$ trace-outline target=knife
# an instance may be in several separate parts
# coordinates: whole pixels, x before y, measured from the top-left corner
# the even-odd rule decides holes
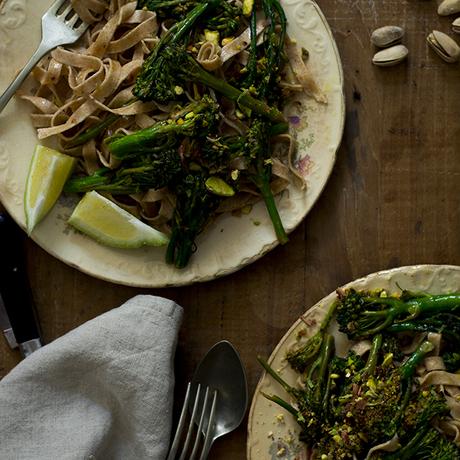
[[[3,300],[0,295],[0,329],[3,333],[8,344],[11,349],[15,349],[19,347],[17,343],[10,323],[9,318],[4,305]]]
[[[31,291],[28,280],[25,266],[24,239],[24,234],[8,215],[0,212],[0,243],[2,247],[2,256],[0,260],[0,326],[9,346],[13,348],[19,347],[22,355],[26,357],[42,346],[42,342]]]

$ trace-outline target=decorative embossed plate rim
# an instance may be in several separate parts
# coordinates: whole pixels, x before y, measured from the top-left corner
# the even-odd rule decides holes
[[[259,381],[255,391],[249,414],[248,427],[247,460],[305,460],[305,449],[297,439],[299,431],[293,416],[275,404],[269,401],[260,394],[261,390],[267,393],[276,394],[289,401],[289,397],[278,383],[264,373]],[[346,284],[343,288],[370,289],[382,288],[394,292],[400,291],[400,287],[409,290],[436,293],[446,293],[460,290],[460,266],[440,265],[416,265],[397,268],[374,273]],[[294,386],[298,376],[286,363],[284,359],[287,351],[295,342],[295,338],[301,329],[307,330],[304,322],[299,318],[286,333],[275,348],[268,361],[275,369],[280,370],[284,379]],[[317,317],[318,324],[336,297],[335,290],[318,302],[303,315],[303,319]],[[338,332],[337,328],[332,325],[332,331],[336,339],[336,349],[339,354],[345,351],[349,342],[344,334]],[[317,328],[313,327],[307,332],[310,337],[316,332]],[[285,449],[282,456],[277,456],[281,449]],[[282,414],[283,423],[276,417]]]
[[[227,215],[220,216],[197,241],[198,250],[187,269],[180,271],[164,264],[164,249],[144,248],[133,250],[112,249],[100,245],[70,228],[65,222],[76,202],[74,197],[62,197],[50,214],[35,230],[31,237],[49,253],[75,268],[98,278],[122,284],[143,287],[162,287],[208,280],[231,273],[259,258],[278,244],[263,204],[257,204],[248,216],[238,217]],[[304,218],[321,193],[331,172],[343,130],[345,113],[342,70],[337,49],[327,22],[316,3],[311,0],[284,0],[283,4],[289,23],[288,32],[310,52],[310,67],[330,101],[327,106],[317,104],[310,99],[306,100],[296,125],[299,142],[299,158],[308,186],[305,192],[292,187],[277,199],[279,210],[287,231],[291,232]],[[36,134],[30,123],[28,104],[15,99],[0,116],[0,199],[14,219],[24,228],[25,222],[22,200],[27,169],[36,142]],[[0,92],[4,89],[34,50],[40,38],[40,18],[52,0],[0,0],[0,60],[11,64],[0,68]]]

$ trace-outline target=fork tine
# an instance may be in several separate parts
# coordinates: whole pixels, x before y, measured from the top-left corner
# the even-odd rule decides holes
[[[214,390],[213,395],[213,400],[209,417],[208,424],[205,436],[203,447],[200,458],[200,460],[206,460],[209,452],[212,440],[212,435],[214,428],[214,420],[216,411],[217,395],[217,390]]]
[[[187,386],[186,394],[184,402],[180,416],[179,421],[170,450],[168,455],[167,460],[174,460],[179,444],[182,432],[185,424],[187,412],[190,397],[191,385],[190,381]]]
[[[201,384],[198,384],[194,403],[190,422],[189,427],[184,445],[179,460],[184,460],[189,446],[192,435],[193,432],[196,415],[198,409],[198,405],[200,397],[201,389]]]
[[[209,400],[209,394],[210,390],[207,386],[203,402],[203,406],[199,422],[197,429],[197,433],[195,441],[192,452],[189,458],[189,460],[193,460],[198,450],[199,443],[201,435],[201,432]]]
[[[56,14],[59,9],[67,0],[57,0],[49,9],[47,12],[48,13]]]
[[[73,8],[71,4],[69,3],[67,7],[60,13],[57,16],[61,17],[65,19],[67,15],[71,12]]]
[[[68,26],[73,28],[73,27],[80,18],[79,18],[78,14],[75,13],[69,20],[65,21]]]
[[[89,26],[89,24],[82,22],[83,23],[76,28],[74,30],[81,35],[82,35]]]

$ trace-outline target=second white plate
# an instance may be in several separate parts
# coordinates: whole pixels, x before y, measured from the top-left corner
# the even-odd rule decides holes
[[[300,430],[292,415],[274,403],[262,396],[260,392],[279,395],[283,399],[289,400],[289,397],[278,383],[269,376],[264,374],[257,385],[251,406],[248,425],[247,460],[277,460],[281,457],[277,453],[283,452],[282,460],[302,460],[306,459],[305,445],[298,440]],[[460,267],[443,265],[418,265],[398,268],[375,273],[346,284],[344,288],[352,287],[358,290],[372,290],[380,288],[384,289],[391,293],[400,292],[400,288],[417,292],[426,292],[438,294],[460,291]],[[307,331],[304,320],[297,320],[280,341],[271,355],[268,361],[273,368],[278,371],[289,384],[295,386],[298,376],[288,365],[285,359],[286,353],[296,342],[296,338],[300,330],[304,328],[308,338],[314,334],[326,312],[337,297],[335,290],[307,311],[303,317],[312,325]],[[349,343],[345,335],[336,331],[335,336],[337,353],[344,351]]]

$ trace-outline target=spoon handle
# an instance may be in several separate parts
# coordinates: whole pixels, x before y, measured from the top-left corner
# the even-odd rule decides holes
[[[212,445],[215,438],[214,437],[215,426],[214,422],[216,410],[217,396],[217,391],[214,391],[213,399],[210,413],[209,418],[207,430],[205,436],[203,447],[200,458],[200,460],[207,460]]]

